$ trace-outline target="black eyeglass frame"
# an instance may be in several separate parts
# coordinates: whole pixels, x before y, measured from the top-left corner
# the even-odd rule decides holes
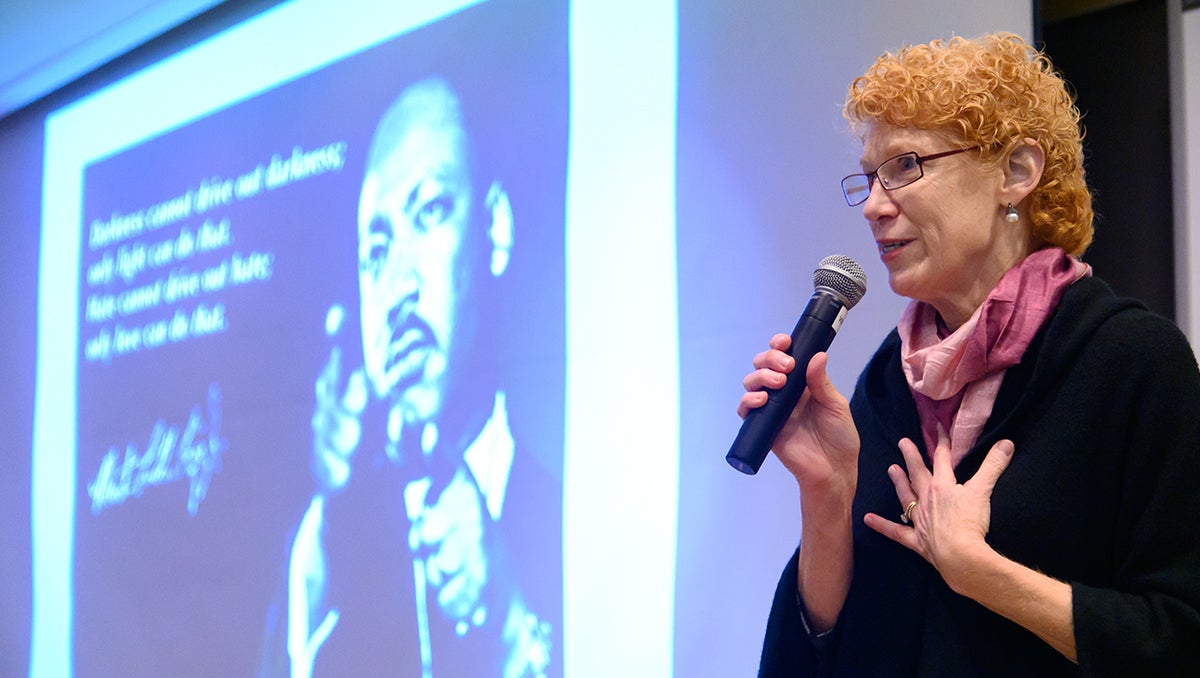
[[[919,155],[914,151],[902,153],[887,159],[879,164],[871,172],[850,174],[843,178],[841,182],[844,198],[850,207],[860,205],[868,200],[874,185],[877,180],[885,190],[889,191],[910,185],[923,177],[923,166],[925,162],[973,150],[973,146],[941,152],[923,156]],[[917,164],[918,173],[913,179],[900,184],[889,186],[879,180],[878,169],[902,157],[912,157]],[[854,201],[847,189],[846,182],[857,177],[865,177],[867,184],[867,189],[860,200]]]

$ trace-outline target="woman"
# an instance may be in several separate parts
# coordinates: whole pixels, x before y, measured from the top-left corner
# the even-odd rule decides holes
[[[824,353],[796,368],[782,333],[755,360],[738,413],[758,407],[793,369],[806,369],[808,389],[772,449],[799,483],[802,542],[781,578],[768,622],[760,676],[1200,675],[1200,377],[1192,350],[1173,324],[1114,294],[1078,259],[1092,238],[1090,197],[1084,182],[1078,110],[1047,60],[1014,35],[916,45],[883,56],[851,86],[843,112],[863,141],[862,172],[842,181],[848,203],[861,205],[894,291],[913,301],[867,366],[848,403],[826,378]]]

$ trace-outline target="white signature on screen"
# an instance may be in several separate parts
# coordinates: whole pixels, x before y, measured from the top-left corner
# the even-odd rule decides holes
[[[221,455],[227,447],[227,442],[220,437],[221,411],[221,391],[215,383],[208,387],[206,411],[199,405],[192,407],[185,425],[170,424],[162,419],[155,421],[144,449],[140,451],[134,442],[127,443],[122,454],[117,445],[111,446],[102,459],[95,477],[88,485],[92,513],[97,514],[106,509],[140,496],[145,488],[164,485],[186,478],[188,482],[187,509],[190,515],[196,515],[214,476],[221,469]]]

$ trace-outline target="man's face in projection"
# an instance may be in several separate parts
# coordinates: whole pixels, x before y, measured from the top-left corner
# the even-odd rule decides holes
[[[471,232],[474,199],[469,170],[466,135],[458,120],[456,103],[450,94],[427,94],[410,107],[382,159],[368,169],[360,197],[358,220],[361,315],[365,371],[375,394],[398,407],[406,423],[434,419],[451,396],[453,367],[461,368],[460,354],[466,333],[464,313],[470,313],[470,290],[480,236]]]

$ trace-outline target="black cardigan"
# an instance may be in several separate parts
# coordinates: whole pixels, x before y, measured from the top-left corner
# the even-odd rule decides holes
[[[1007,370],[991,416],[975,446],[955,470],[960,482],[974,475],[992,444],[1005,437],[1015,442],[1015,456],[994,488],[988,542],[1004,556],[1071,584],[1078,667],[1030,632],[950,590],[933,567],[916,554],[867,528],[861,520],[866,512],[898,517],[901,509],[885,469],[894,462],[903,465],[897,441],[906,436],[924,450],[915,405],[899,364],[900,341],[893,330],[861,375],[850,405],[861,437],[858,490],[854,502],[854,567],[851,588],[833,632],[815,642],[805,633],[797,600],[795,555],[783,572],[769,617],[759,676],[1054,676],[1073,675],[1200,676],[1200,379],[1194,354],[1176,326],[1132,301],[1119,298],[1101,281],[1088,277],[1074,284],[1019,364]]]

